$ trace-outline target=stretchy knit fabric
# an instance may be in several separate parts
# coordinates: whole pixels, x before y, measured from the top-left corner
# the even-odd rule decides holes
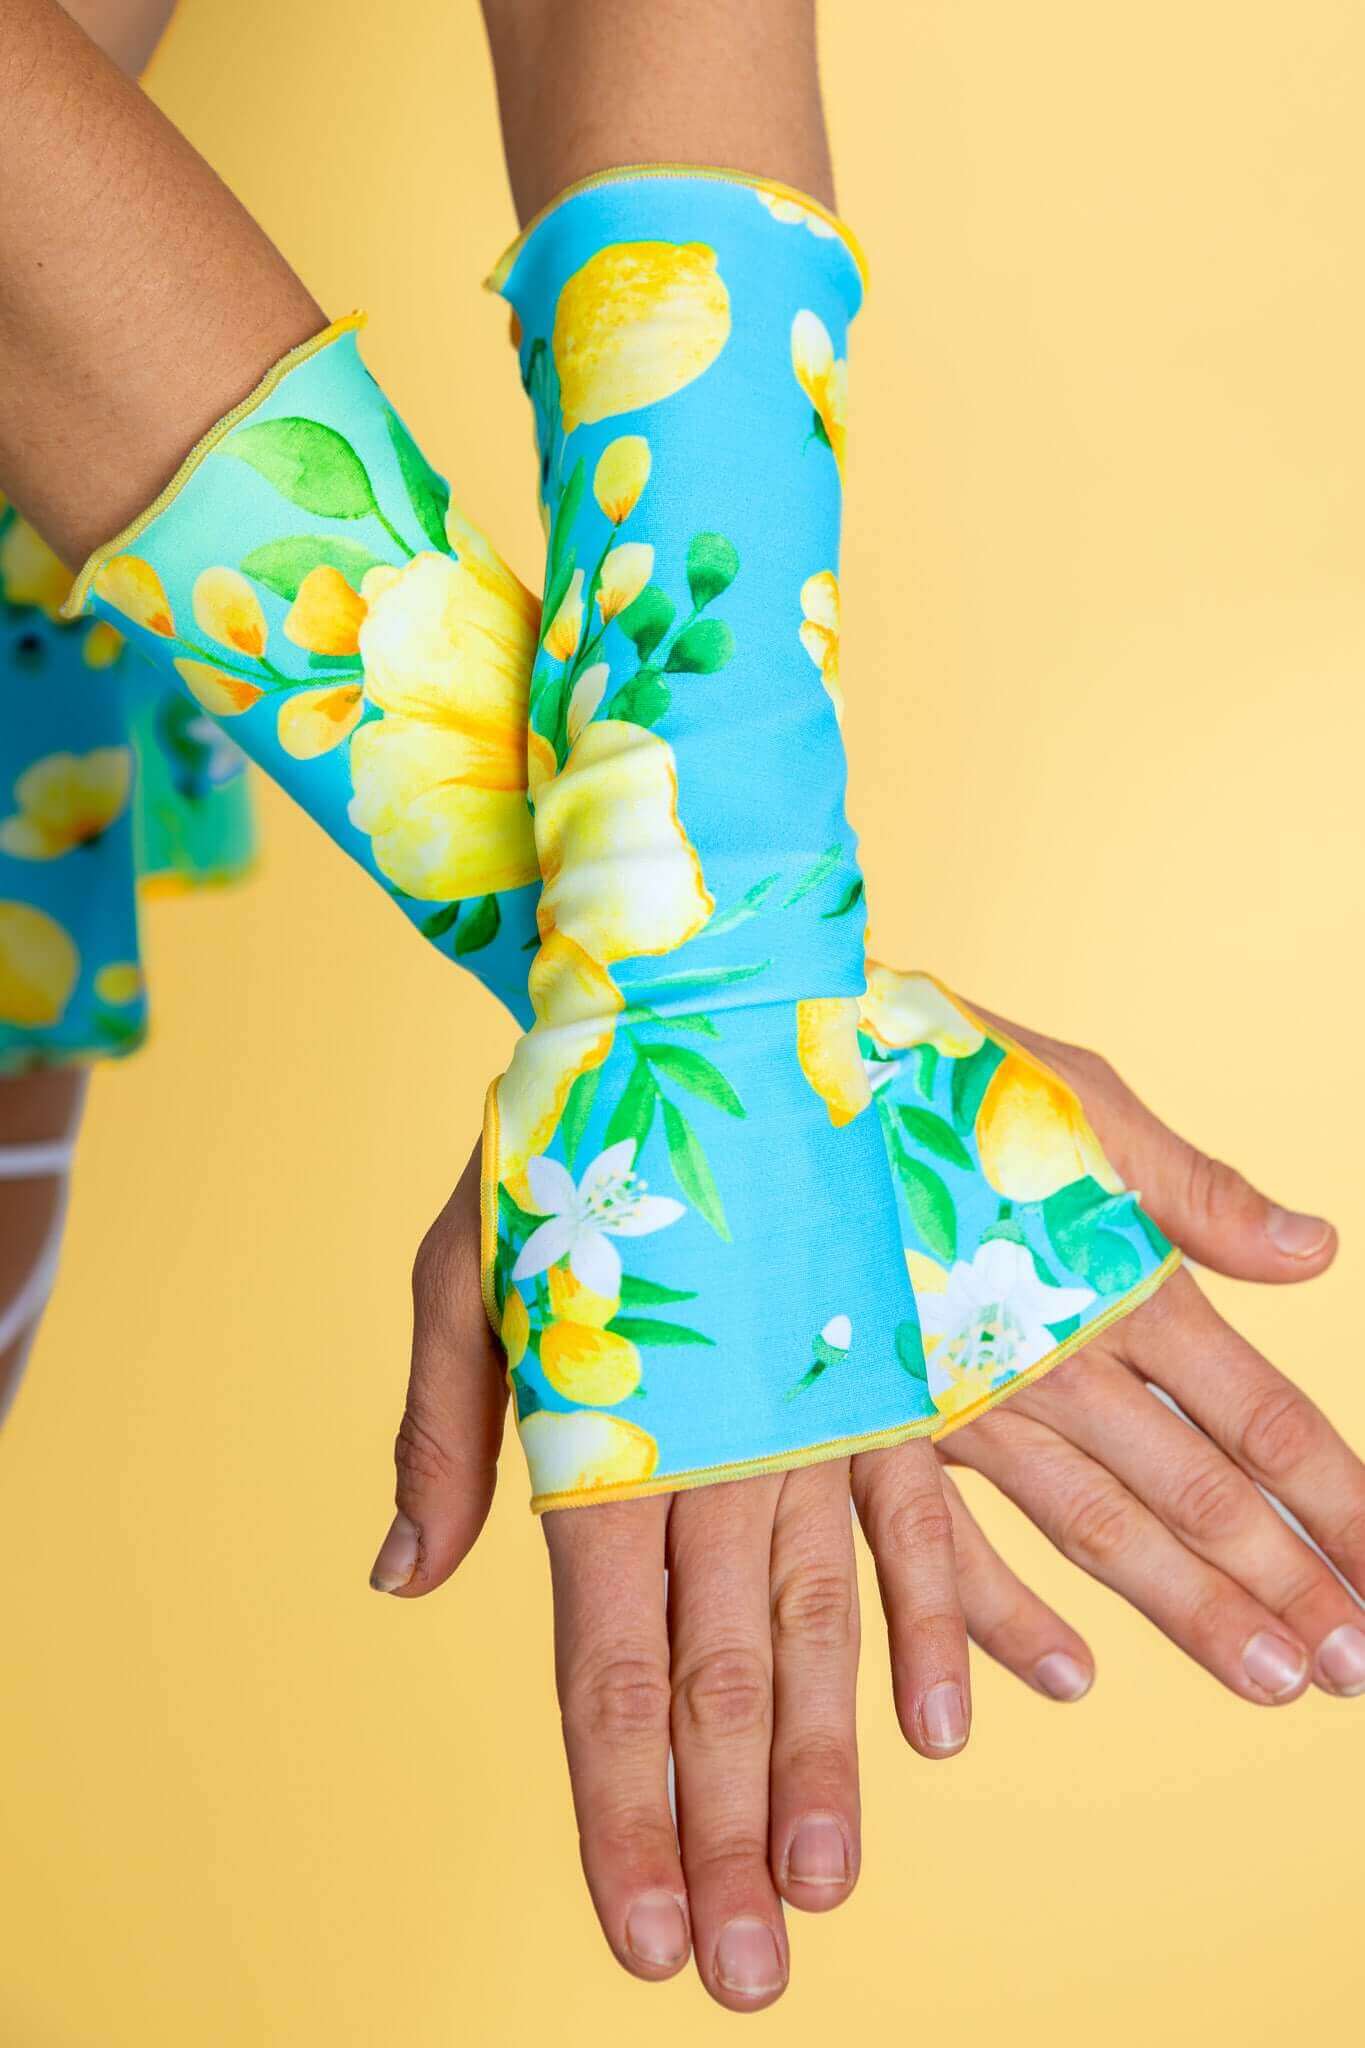
[[[792,1464],[965,1421],[1141,1299],[1172,1263],[1167,1247],[1108,1169],[1070,1091],[923,977],[862,968],[862,884],[845,815],[837,709],[839,468],[843,454],[845,329],[860,293],[856,262],[842,232],[808,201],[746,180],[676,174],[616,179],[569,196],[513,251],[498,280],[520,315],[522,372],[536,412],[550,544],[544,604],[537,604],[460,514],[357,356],[350,322],[294,353],[203,443],[147,515],[90,563],[73,596],[128,632],[192,720],[224,725],[391,894],[434,945],[474,969],[529,1029],[491,1097],[485,1163],[485,1291],[502,1333],[537,1506],[583,1502]]]
[[[124,1053],[140,1043],[146,1029],[146,997],[138,944],[137,888],[188,889],[232,879],[250,865],[254,840],[242,756],[179,687],[130,655],[120,634],[106,623],[61,624],[59,612],[72,577],[12,508],[0,506],[0,1073]]]

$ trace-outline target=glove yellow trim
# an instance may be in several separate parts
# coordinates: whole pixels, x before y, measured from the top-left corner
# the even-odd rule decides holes
[[[94,578],[110,559],[125,551],[170,504],[216,445],[269,397],[291,370],[344,334],[364,327],[367,315],[358,310],[329,325],[325,330],[286,353],[246,397],[230,410],[195,444],[168,484],[134,520],[91,555],[77,577],[60,611],[63,618],[71,621],[82,615]]]
[[[827,224],[847,248],[858,270],[866,293],[869,280],[867,258],[858,239],[837,214],[809,194],[777,180],[731,168],[674,162],[621,165],[597,172],[571,183],[538,211],[498,261],[485,281],[485,289],[500,293],[523,246],[544,221],[568,201],[586,191],[612,184],[650,179],[689,178],[742,186],[800,206]]]

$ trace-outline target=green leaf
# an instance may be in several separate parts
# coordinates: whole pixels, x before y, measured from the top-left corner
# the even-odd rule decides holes
[[[585,461],[580,457],[561,495],[553,517],[550,551],[551,564],[558,567],[568,548],[583,499],[586,478]]]
[[[565,709],[569,686],[567,671],[553,670],[534,677],[530,719],[531,726],[556,747],[565,729]]]
[[[574,548],[569,548],[564,556],[554,565],[547,585],[541,617],[540,643],[543,644],[545,636],[553,622],[568,591],[574,571],[576,555]]]
[[[1081,1326],[1081,1319],[1079,1315],[1066,1319],[1060,1323],[1046,1326],[1055,1343],[1062,1344],[1075,1335]]]
[[[957,1130],[964,1134],[973,1128],[983,1098],[991,1078],[1004,1056],[1003,1049],[989,1038],[969,1057],[954,1061],[950,1092],[952,1119]]]
[[[673,623],[676,608],[668,595],[658,586],[648,584],[617,617],[616,624],[634,644],[641,662],[647,662]]]
[[[497,1192],[498,1211],[502,1222],[515,1242],[519,1244],[545,1219],[537,1213],[522,1209],[504,1184],[500,1182]]]
[[[608,1330],[639,1346],[680,1345],[694,1345],[713,1346],[713,1339],[685,1326],[652,1318],[617,1315],[605,1326]]]
[[[772,964],[770,959],[753,964],[733,967],[704,968],[653,978],[640,985],[640,993],[656,998],[674,995],[680,991],[699,991],[720,988],[748,981],[762,975]]]
[[[822,914],[822,919],[829,920],[844,916],[851,912],[863,898],[865,885],[862,876],[857,876],[849,886],[844,896],[834,908]]]
[[[913,1225],[930,1252],[944,1263],[951,1263],[957,1256],[957,1220],[955,1207],[949,1190],[937,1173],[912,1156],[898,1142],[895,1153],[895,1162]]]
[[[501,914],[497,896],[489,893],[483,897],[466,918],[460,921],[456,930],[454,952],[457,959],[486,947],[496,938],[501,926]]]
[[[783,907],[791,907],[815,890],[837,870],[844,856],[843,843],[837,843],[827,849],[819,858],[799,879],[792,890],[783,900]]]
[[[1024,1228],[1014,1216],[1008,1216],[997,1219],[980,1232],[980,1240],[981,1244],[1001,1240],[1024,1246],[1027,1242]]]
[[[1103,1297],[1122,1293],[1137,1284],[1143,1271],[1140,1255],[1128,1240],[1111,1231],[1099,1229],[1086,1240],[1075,1267],[1087,1284]]]
[[[828,449],[832,448],[824,423],[819,413],[813,409],[812,414],[811,437]]]
[[[623,1274],[620,1287],[621,1304],[633,1307],[674,1304],[696,1299],[696,1291],[673,1289],[642,1277]]]
[[[719,533],[703,532],[693,537],[688,550],[686,568],[688,584],[694,607],[699,611],[728,589],[739,570],[739,555],[732,542]]]
[[[603,1139],[603,1150],[627,1138],[635,1140],[637,1160],[652,1125],[656,1105],[659,1099],[656,1085],[647,1063],[637,1059],[621,1096],[609,1118]]]
[[[895,1333],[895,1350],[898,1363],[907,1374],[921,1385],[927,1387],[927,1373],[919,1328],[915,1322],[907,1319],[898,1324]]]
[[[457,923],[461,907],[460,901],[456,901],[444,905],[420,921],[419,928],[423,935],[431,939],[438,939],[451,929]]]
[[[919,1094],[927,1099],[931,1097],[940,1055],[936,1047],[929,1044],[921,1044],[909,1050],[905,1064],[911,1075],[912,1083]]]
[[[1091,1176],[1083,1176],[1047,1197],[1042,1204],[1043,1221],[1049,1237],[1064,1258],[1069,1258],[1073,1248],[1100,1225],[1115,1220],[1134,1200],[1128,1193],[1112,1194]]]
[[[561,1117],[559,1129],[563,1141],[568,1165],[573,1169],[601,1079],[601,1066],[589,1069],[578,1076],[570,1091]]]
[[[376,499],[368,473],[349,441],[334,429],[318,421],[297,417],[284,417],[246,425],[231,433],[219,451],[254,468],[280,495],[311,514],[336,519],[358,519],[376,510]]]
[[[537,1392],[520,1368],[514,1368],[509,1376],[514,1397],[516,1418],[520,1423],[545,1406]]]
[[[748,889],[738,903],[730,910],[712,919],[705,929],[705,936],[717,936],[748,920],[754,914],[781,879],[780,873],[765,877]]]
[[[931,1111],[911,1106],[897,1106],[896,1111],[908,1135],[917,1145],[962,1170],[972,1171],[974,1162],[961,1139],[946,1120]]]
[[[265,543],[251,551],[239,564],[243,573],[291,604],[306,576],[317,567],[335,568],[356,591],[368,570],[381,565],[381,558],[356,543],[321,535],[306,535]]]
[[[678,1184],[693,1205],[722,1240],[729,1242],[731,1235],[718,1189],[701,1144],[680,1111],[667,1098],[659,1097],[670,1158]]]
[[[666,668],[669,673],[712,674],[725,666],[733,656],[735,644],[733,633],[724,621],[712,619],[696,619],[678,635],[667,657]]]
[[[716,1039],[721,1035],[712,1018],[703,1013],[697,1012],[680,1015],[663,1015],[646,1005],[633,1004],[619,1016],[618,1022],[624,1025],[645,1023],[660,1029],[684,1032]]]
[[[607,719],[627,721],[645,727],[652,727],[667,713],[671,703],[671,693],[659,670],[645,667],[623,685],[608,702],[604,715]]]
[[[644,1042],[639,1045],[639,1051],[656,1068],[679,1085],[733,1117],[744,1118],[746,1114],[742,1101],[724,1074],[699,1052],[687,1047],[657,1042]]]
[[[450,500],[450,487],[430,466],[398,415],[390,409],[387,416],[388,432],[413,512],[424,534],[436,549],[446,552],[450,545],[444,524]]]

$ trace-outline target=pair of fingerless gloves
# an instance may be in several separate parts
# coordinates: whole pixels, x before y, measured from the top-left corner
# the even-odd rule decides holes
[[[534,411],[548,558],[539,602],[468,522],[361,361],[351,320],[287,357],[197,448],[150,511],[86,565],[67,609],[102,614],[258,762],[389,892],[428,940],[484,980],[524,1027],[507,1069],[489,1088],[482,1159],[485,1304],[503,1343],[537,1509],[664,1491],[813,1462],[957,1426],[1039,1373],[1158,1284],[1174,1255],[1109,1167],[1065,1084],[931,980],[864,963],[865,891],[846,811],[838,672],[839,558],[848,327],[861,299],[860,257],[840,223],[799,194],[729,173],[663,168],[616,172],[565,193],[504,257],[492,282],[513,306],[523,382]]]

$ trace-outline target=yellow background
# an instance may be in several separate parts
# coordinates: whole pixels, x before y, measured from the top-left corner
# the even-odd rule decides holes
[[[844,208],[871,250],[875,287],[856,341],[845,661],[854,788],[884,956],[934,970],[1009,1015],[1099,1044],[1187,1132],[1343,1226],[1339,1270],[1302,1296],[1219,1288],[1245,1326],[1364,1442],[1360,1060],[1365,605],[1364,11],[1355,0],[841,4],[825,8],[826,81]],[[0,2036],[8,2048],[324,2048],[696,2043],[732,2028],[691,1979],[650,1990],[612,1967],[580,1886],[551,1686],[546,1578],[518,1454],[485,1540],[456,1584],[427,1606],[376,1599],[365,1576],[389,1511],[388,1449],[404,1385],[409,1256],[472,1141],[483,1082],[510,1042],[493,1003],[409,940],[404,923],[295,816],[269,801],[266,869],[250,890],[150,914],[159,1032],[150,1054],[98,1079],[61,1292],[3,1447],[0,1738]],[[1102,1678],[1083,1707],[1053,1708],[983,1665],[972,1749],[948,1767],[919,1763],[896,1737],[871,1611],[863,1692],[866,1874],[850,1908],[793,1926],[793,1992],[752,2029],[787,2042],[1269,2043],[1358,2025],[1365,1700],[1259,1713],[1233,1701],[1001,1507],[989,1525],[1096,1644]],[[371,306],[370,359],[457,488],[532,577],[537,557],[528,426],[497,308],[476,286],[513,226],[474,0],[188,0],[153,80],[157,95],[271,229],[329,307]]]

